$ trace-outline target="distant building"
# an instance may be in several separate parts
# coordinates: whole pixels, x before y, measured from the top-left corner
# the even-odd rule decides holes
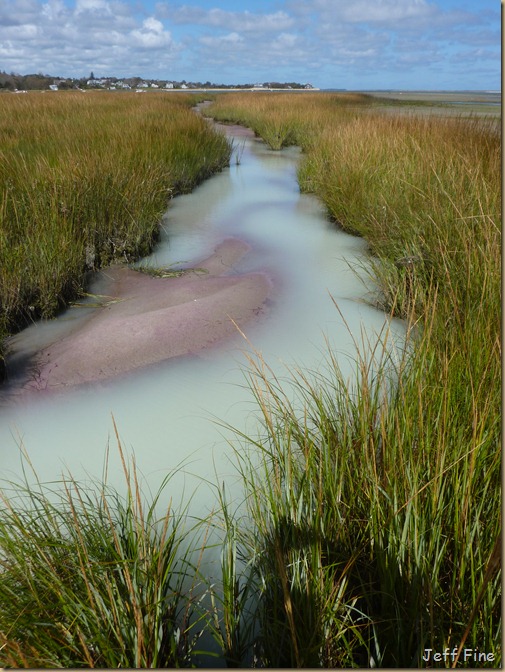
[[[109,83],[107,79],[103,78],[101,79],[91,79],[87,80],[87,85],[90,87],[104,87],[108,85]]]

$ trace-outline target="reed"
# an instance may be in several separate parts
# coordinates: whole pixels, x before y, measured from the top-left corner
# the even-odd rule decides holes
[[[76,297],[84,287],[86,272],[116,261],[130,261],[148,253],[157,237],[161,217],[173,196],[190,190],[201,181],[229,163],[231,148],[224,136],[212,130],[204,120],[189,110],[196,100],[189,95],[175,98],[162,93],[149,95],[66,92],[52,96],[46,93],[3,97],[0,112],[0,134],[2,138],[0,153],[0,337],[38,317],[50,317],[69,300]]]

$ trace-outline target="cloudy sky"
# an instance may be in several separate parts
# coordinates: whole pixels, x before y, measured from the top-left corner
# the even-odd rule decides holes
[[[129,76],[232,84],[277,81],[309,82],[320,88],[373,89],[500,89],[500,4],[498,0],[247,0],[188,0],[184,2],[168,0],[0,0],[0,70],[25,74],[40,72],[58,76],[88,77],[92,70],[96,76]]]

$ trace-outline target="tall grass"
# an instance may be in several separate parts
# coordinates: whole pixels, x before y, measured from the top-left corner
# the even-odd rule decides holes
[[[362,665],[423,666],[423,650],[470,647],[495,655],[490,667],[501,661],[500,567],[501,491],[501,348],[500,335],[501,275],[500,186],[501,176],[499,120],[408,115],[390,117],[376,112],[362,100],[350,101],[322,93],[307,97],[287,95],[257,99],[226,95],[211,108],[218,117],[247,123],[257,130],[274,128],[281,117],[285,136],[305,149],[299,173],[300,188],[319,194],[337,224],[366,238],[371,252],[371,272],[380,290],[376,300],[386,310],[407,320],[408,353],[397,367],[387,361],[370,384],[370,361],[362,348],[357,370],[358,387],[350,392],[333,353],[328,353],[327,375],[293,374],[298,406],[263,364],[253,363],[252,385],[263,417],[264,436],[243,438],[254,452],[237,451],[249,499],[253,530],[242,537],[243,555],[255,559],[254,571],[261,590],[262,654],[266,666],[350,666]]]
[[[425,667],[424,652],[459,651],[459,660],[442,660],[440,665],[474,665],[463,653],[464,648],[493,655],[481,666],[501,665],[501,537],[500,144],[494,121],[468,118],[393,117],[376,114],[365,99],[314,94],[258,96],[251,94],[220,96],[213,109],[224,119],[272,131],[280,145],[298,142],[305,151],[299,174],[301,187],[320,195],[336,223],[367,238],[372,256],[371,271],[380,290],[377,300],[385,310],[406,320],[407,346],[396,354],[384,333],[377,343],[358,343],[355,383],[343,379],[336,354],[328,349],[326,366],[318,372],[292,370],[286,382],[278,379],[259,356],[250,360],[249,380],[262,424],[257,437],[237,433],[234,443],[248,510],[234,516],[221,489],[221,586],[208,585],[209,608],[198,602],[199,624],[211,634],[229,667],[251,664],[269,667]],[[9,607],[0,617],[0,664],[17,666],[86,665],[188,665],[192,660],[192,634],[187,617],[195,605],[192,599],[181,601],[183,576],[174,562],[180,548],[179,522],[170,515],[154,525],[154,508],[140,505],[137,481],[129,479],[126,501],[104,489],[95,495],[68,480],[60,492],[22,488],[5,498],[0,520],[0,598]]]
[[[312,139],[337,114],[339,119],[354,118],[361,111],[375,105],[375,99],[365,94],[349,93],[332,96],[304,92],[296,94],[268,93],[250,94],[229,94],[221,95],[214,100],[211,108],[207,108],[210,115],[221,122],[238,123],[248,126],[274,151],[292,145],[299,145],[306,149]]]
[[[33,477],[3,489],[0,516],[0,664],[6,667],[57,668],[74,667],[136,668],[190,666],[197,637],[190,623],[193,610],[192,585],[195,579],[195,568],[190,567],[189,560],[198,534],[188,528],[184,511],[175,512],[169,503],[159,519],[157,513],[168,494],[169,476],[154,497],[147,498],[142,491],[134,461],[127,462],[118,439],[126,486],[124,495],[108,486],[106,478],[98,487],[77,482],[70,476],[54,484],[33,483]]]
[[[244,436],[235,448],[248,497],[249,522],[240,530],[241,555],[252,564],[252,581],[259,587],[258,614],[261,630],[258,646],[263,666],[272,667],[366,667],[370,665],[389,667],[422,667],[425,648],[440,651],[457,648],[469,627],[465,645],[495,655],[494,664],[501,659],[501,592],[499,562],[501,456],[498,421],[492,426],[473,417],[474,431],[469,432],[457,410],[465,393],[478,405],[477,394],[432,386],[439,364],[432,358],[428,360],[425,341],[416,350],[422,361],[413,363],[407,355],[394,367],[385,344],[383,351],[361,356],[357,362],[355,387],[342,377],[336,355],[329,350],[324,373],[293,372],[290,385],[278,380],[261,359],[252,362],[251,384],[262,417],[264,430],[258,437]],[[426,388],[430,403],[421,394]]]
[[[150,95],[69,92],[55,95],[33,93],[26,96],[3,96],[0,111],[0,133],[2,140],[0,151],[0,336],[36,317],[50,317],[84,287],[86,271],[120,260],[131,260],[148,253],[157,237],[161,216],[173,195],[191,190],[196,184],[229,163],[231,149],[224,136],[213,131],[204,120],[189,110],[194,101],[190,95],[174,98],[162,93]]]

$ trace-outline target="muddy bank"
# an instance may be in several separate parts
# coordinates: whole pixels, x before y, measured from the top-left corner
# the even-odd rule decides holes
[[[239,274],[233,267],[250,249],[246,243],[237,239],[225,239],[211,256],[192,264],[200,270],[177,277],[160,278],[120,266],[109,268],[101,273],[106,279],[105,294],[111,299],[74,332],[58,340],[42,351],[37,358],[36,375],[25,387],[25,391],[56,391],[77,385],[105,380],[174,357],[194,354],[237,332],[237,325],[241,327],[261,314],[271,286],[269,278],[263,273]]]

